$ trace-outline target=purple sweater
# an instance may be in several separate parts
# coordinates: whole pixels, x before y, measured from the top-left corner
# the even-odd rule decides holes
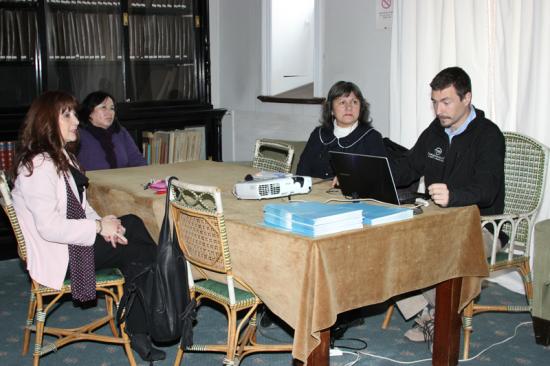
[[[87,171],[105,169],[110,169],[110,166],[105,156],[105,152],[100,143],[90,132],[83,128],[79,128],[80,140],[80,149],[78,153],[78,159],[82,167]],[[126,129],[121,126],[120,131],[112,135],[112,140],[118,168],[130,167],[147,165],[147,163],[138,149],[134,141]]]

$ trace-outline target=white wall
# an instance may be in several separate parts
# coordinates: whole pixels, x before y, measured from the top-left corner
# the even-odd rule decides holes
[[[385,136],[389,134],[389,90],[391,30],[377,30],[375,14],[376,6],[376,0],[347,0],[333,1],[327,0],[325,4],[325,10],[326,18],[324,24],[325,31],[323,75],[323,83],[326,88],[325,94],[333,83],[340,80],[352,81],[359,86],[371,107],[371,117],[373,121],[373,126]]]
[[[278,94],[298,87],[313,82],[313,52],[314,30],[313,18],[314,0],[273,0],[271,4],[271,84],[270,95]],[[290,13],[288,9],[294,9]]]
[[[223,120],[223,157],[225,161],[251,160],[255,140],[261,137],[294,140],[306,140],[312,130],[318,123],[321,107],[317,105],[306,105],[271,103],[262,103],[256,97],[261,94],[261,2],[257,0],[210,0],[210,22],[212,82],[212,102],[215,107],[226,108],[234,112]],[[389,68],[391,35],[389,31],[375,29],[375,18],[376,0],[346,0],[334,1],[320,0],[325,15],[323,36],[324,56],[322,60],[324,95],[333,82],[342,79],[353,81],[358,84],[371,104],[372,117],[376,128],[385,136],[389,129]]]

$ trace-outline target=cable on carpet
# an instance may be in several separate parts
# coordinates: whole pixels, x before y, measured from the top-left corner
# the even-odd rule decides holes
[[[363,350],[367,348],[367,342],[361,339],[357,338],[337,338],[339,339],[335,339],[333,344],[331,348],[345,349],[348,350],[355,351],[359,351]],[[359,343],[362,345],[359,347],[355,347],[344,345],[340,344],[343,340],[343,342],[350,341]]]
[[[459,360],[459,363],[465,363],[473,360],[477,358],[489,350],[494,347],[505,343],[511,340],[517,336],[517,332],[520,327],[526,325],[532,324],[532,322],[522,322],[517,325],[514,329],[514,334],[511,336],[501,341],[494,343],[481,351],[476,355],[467,359],[463,360]],[[432,358],[410,361],[401,361],[392,359],[388,357],[381,356],[371,353],[359,351],[358,354],[388,361],[399,364],[403,364],[405,365],[431,361]]]

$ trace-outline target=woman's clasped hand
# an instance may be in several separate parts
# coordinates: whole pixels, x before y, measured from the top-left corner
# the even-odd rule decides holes
[[[119,219],[113,215],[109,215],[101,218],[101,229],[99,233],[108,243],[109,241],[114,248],[118,244],[124,245],[128,244],[125,234],[126,230]]]

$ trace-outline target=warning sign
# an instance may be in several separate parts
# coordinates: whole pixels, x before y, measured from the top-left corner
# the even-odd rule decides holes
[[[387,30],[391,29],[392,24],[393,4],[393,0],[376,0],[376,29],[387,29]]]

